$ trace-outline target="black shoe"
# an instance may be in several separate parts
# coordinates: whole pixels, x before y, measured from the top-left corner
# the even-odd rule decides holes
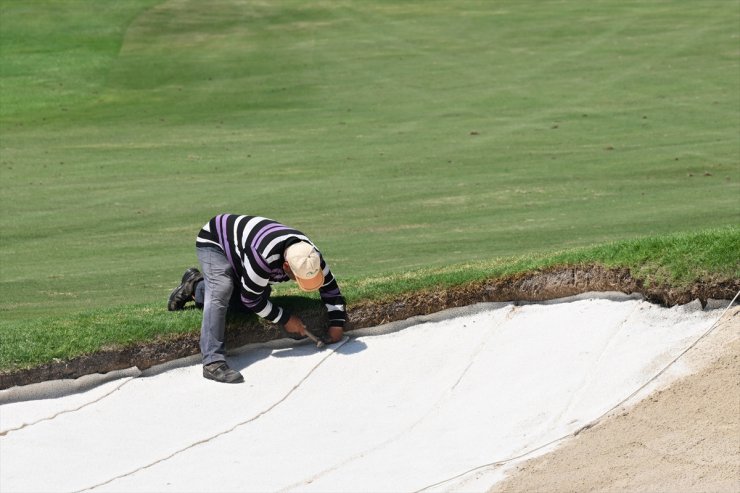
[[[169,297],[167,308],[170,311],[182,310],[187,302],[193,299],[194,291],[194,287],[197,282],[202,280],[203,276],[197,268],[191,267],[186,270],[182,277],[181,284],[172,291]]]
[[[209,379],[224,383],[240,383],[244,381],[244,379],[241,373],[235,370],[229,368],[227,364],[223,361],[220,361],[212,363],[203,366],[203,376],[207,379]]]

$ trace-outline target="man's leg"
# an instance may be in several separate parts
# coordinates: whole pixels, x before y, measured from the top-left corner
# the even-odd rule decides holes
[[[225,332],[226,316],[235,281],[233,270],[224,253],[216,247],[201,247],[195,249],[203,271],[205,288],[203,303],[203,316],[201,329],[200,346],[204,368],[204,377],[231,383],[244,380],[240,373],[228,368],[225,363]]]
[[[194,299],[196,308],[203,309],[204,305],[205,295],[205,283],[202,278],[195,284],[194,295],[193,294]]]

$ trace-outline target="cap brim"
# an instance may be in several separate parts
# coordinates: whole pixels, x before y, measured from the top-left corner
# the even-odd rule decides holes
[[[322,286],[324,282],[324,276],[322,272],[310,279],[305,279],[296,277],[296,282],[301,290],[309,292],[318,290]]]

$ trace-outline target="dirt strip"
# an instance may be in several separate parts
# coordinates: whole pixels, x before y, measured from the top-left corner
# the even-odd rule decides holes
[[[685,289],[674,289],[670,287],[647,287],[639,280],[632,277],[628,269],[608,269],[598,266],[585,267],[561,267],[498,279],[486,280],[448,288],[441,288],[401,295],[389,300],[356,303],[348,306],[349,321],[347,330],[369,327],[452,308],[490,301],[541,301],[565,297],[593,291],[618,291],[628,294],[639,293],[652,302],[667,306],[686,303],[698,298],[703,304],[708,299],[731,299],[740,288],[740,279],[701,282]],[[158,364],[199,353],[197,332],[183,335],[164,337],[142,344],[112,348],[64,361],[58,361],[28,369],[0,373],[0,390],[16,386],[63,378],[74,378],[93,373],[105,373],[135,366],[142,370]],[[246,319],[237,317],[227,326],[227,348],[277,339],[287,335],[279,327],[256,320],[255,316]],[[325,327],[324,309],[317,308],[300,314],[309,327]]]

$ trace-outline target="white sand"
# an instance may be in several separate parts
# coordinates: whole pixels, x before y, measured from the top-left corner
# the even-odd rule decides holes
[[[231,366],[242,371],[247,383],[234,386],[203,380],[199,363],[191,364],[146,377],[119,379],[84,392],[51,399],[7,403],[0,410],[0,485],[2,491],[144,491],[416,491],[443,482],[438,488],[483,492],[500,478],[500,473],[464,472],[526,453],[573,432],[603,415],[647,382],[711,326],[721,311],[703,311],[696,303],[667,310],[639,300],[612,301],[596,298],[545,305],[493,305],[482,312],[479,306],[458,317],[415,325],[396,332],[353,337],[321,352],[308,343],[292,347],[287,340],[244,347],[228,358]]]

